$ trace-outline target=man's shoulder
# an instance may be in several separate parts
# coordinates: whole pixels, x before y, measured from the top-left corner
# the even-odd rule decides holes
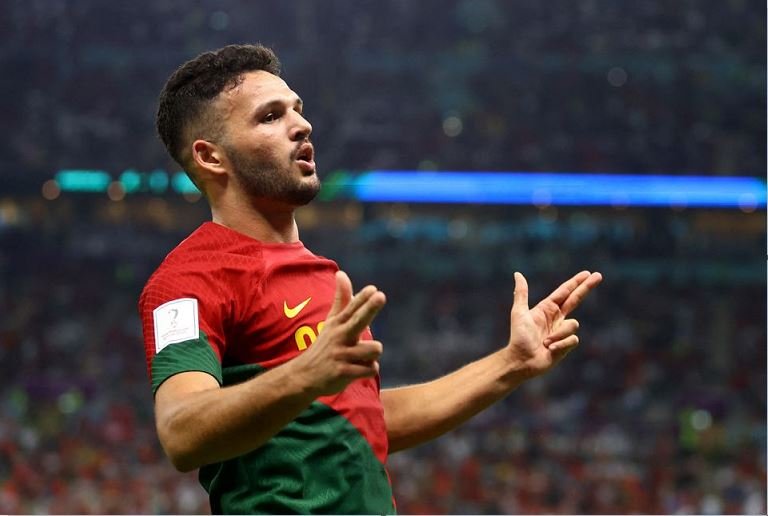
[[[242,244],[225,232],[221,231],[212,223],[204,223],[169,252],[147,281],[142,292],[142,298],[148,291],[159,290],[193,290],[211,294],[221,290],[222,285],[242,282],[246,276],[252,280],[258,276],[258,272],[261,268],[261,258],[258,249],[241,250]]]
[[[180,275],[198,271],[204,271],[216,262],[217,255],[225,252],[219,247],[202,225],[173,248],[165,257],[149,279],[148,283],[158,277]]]
[[[213,270],[230,270],[246,268],[254,271],[254,261],[259,261],[263,258],[261,251],[257,245],[241,236],[217,224],[210,222],[206,222],[199,227],[172,250],[165,258],[158,268],[156,272],[170,273],[209,272]]]

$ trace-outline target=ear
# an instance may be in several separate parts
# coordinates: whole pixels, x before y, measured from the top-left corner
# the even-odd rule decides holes
[[[192,142],[192,159],[199,169],[206,172],[217,175],[226,174],[228,171],[228,164],[223,149],[215,143],[205,140],[199,139]]]

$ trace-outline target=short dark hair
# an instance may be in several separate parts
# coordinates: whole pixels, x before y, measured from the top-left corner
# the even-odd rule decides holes
[[[214,137],[222,128],[215,125],[215,117],[210,116],[211,103],[224,89],[237,86],[242,80],[244,72],[263,70],[279,77],[281,69],[279,60],[272,50],[259,44],[238,44],[203,53],[182,65],[170,76],[159,97],[156,119],[157,132],[173,159],[186,169],[184,153],[188,129],[195,125],[200,126],[201,136]]]

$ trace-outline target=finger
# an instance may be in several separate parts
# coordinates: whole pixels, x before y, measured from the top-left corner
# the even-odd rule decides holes
[[[564,316],[576,309],[581,303],[593,288],[595,288],[602,280],[602,275],[598,272],[590,274],[567,298],[561,305],[561,310]]]
[[[380,341],[370,340],[361,340],[347,350],[347,356],[350,362],[370,362],[378,359],[383,352],[383,345]]]
[[[577,335],[571,335],[563,339],[549,344],[549,350],[552,352],[556,359],[563,356],[577,346],[579,342],[579,339]]]
[[[527,281],[521,272],[515,272],[514,275],[515,286],[512,311],[521,310],[527,311],[529,309],[528,300],[528,286]]]
[[[374,359],[370,359],[372,360],[368,360],[350,361],[349,363],[357,365],[361,365],[367,367],[374,367],[373,363],[378,362]]]
[[[386,297],[383,292],[376,290],[366,300],[350,317],[345,324],[345,329],[350,337],[354,336],[356,341],[359,335],[365,328],[369,326],[376,315],[383,307],[386,302]]]
[[[590,275],[589,271],[581,271],[565,282],[563,283],[546,298],[560,306],[568,299],[569,295],[581,285]]]
[[[579,329],[579,322],[575,319],[568,319],[560,322],[552,333],[547,336],[544,341],[544,346],[549,347],[553,343],[564,339],[569,336],[574,334]]]
[[[337,271],[335,275],[335,281],[336,283],[334,299],[332,306],[328,314],[328,318],[332,317],[339,313],[342,309],[348,305],[352,296],[352,284],[347,274],[342,271]]]
[[[378,361],[370,361],[372,362],[358,364],[354,363],[347,364],[342,372],[343,376],[350,379],[364,378],[375,377],[379,371],[379,366]]]
[[[336,318],[339,323],[343,323],[349,320],[352,315],[358,310],[368,301],[370,297],[378,291],[376,287],[371,285],[368,285],[355,294],[341,312],[337,314]]]

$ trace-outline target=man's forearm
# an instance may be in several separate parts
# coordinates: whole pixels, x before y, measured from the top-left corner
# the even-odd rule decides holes
[[[384,409],[391,452],[412,447],[433,439],[453,429],[505,396],[531,376],[530,371],[510,360],[504,350],[500,350],[439,379],[418,385],[382,390],[381,397]]]
[[[166,452],[178,470],[189,471],[204,465],[229,459],[251,451],[262,445],[309,406],[318,395],[305,388],[291,372],[287,364],[264,373],[241,384],[223,388],[214,387],[206,390],[196,390],[181,395],[185,389],[184,380],[190,380],[190,386],[197,381],[186,373],[170,378],[167,382],[176,382],[173,401],[161,404],[167,408],[164,413],[156,412],[158,434]]]

